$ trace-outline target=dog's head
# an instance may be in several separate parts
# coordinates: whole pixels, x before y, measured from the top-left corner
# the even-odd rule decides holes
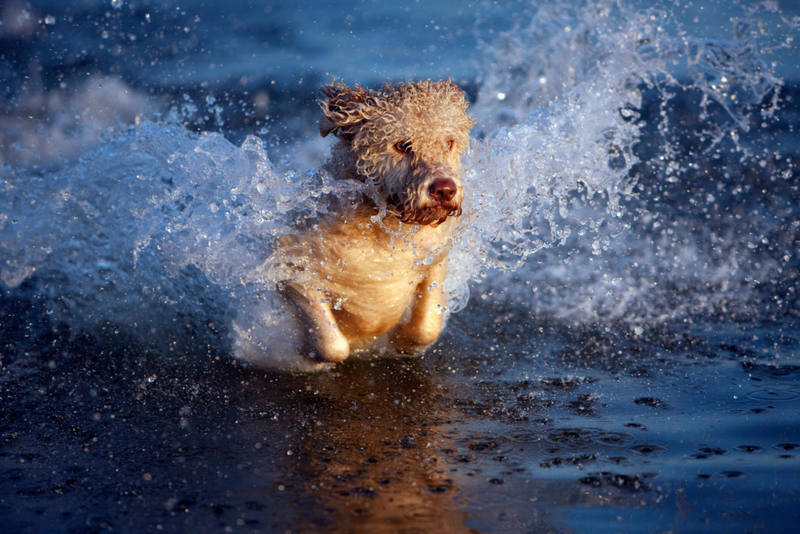
[[[379,92],[334,82],[321,88],[320,104],[324,115],[320,123],[320,131],[323,137],[332,132],[354,154],[357,175],[372,181],[404,223],[436,226],[451,216],[460,216],[463,196],[463,185],[460,177],[461,157],[469,143],[469,131],[474,122],[466,113],[467,104],[463,92],[452,81],[429,81],[385,86]]]

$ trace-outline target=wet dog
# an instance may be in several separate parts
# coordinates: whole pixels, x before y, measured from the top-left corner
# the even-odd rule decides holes
[[[305,355],[316,362],[338,362],[347,358],[351,351],[367,347],[383,334],[398,353],[415,354],[436,340],[441,332],[445,307],[444,284],[451,238],[460,214],[464,194],[461,176],[461,156],[467,148],[473,120],[467,115],[464,93],[451,81],[427,81],[384,86],[379,91],[333,83],[321,88],[319,101],[323,114],[320,124],[321,136],[333,135],[339,138],[326,169],[336,180],[355,180],[372,183],[378,199],[365,197],[356,205],[339,206],[337,212],[314,223],[306,232],[281,238],[281,250],[295,270],[303,273],[284,284],[283,295],[296,306],[304,328],[308,330]]]

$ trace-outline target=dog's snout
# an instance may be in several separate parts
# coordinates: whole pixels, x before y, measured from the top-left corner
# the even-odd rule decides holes
[[[429,194],[436,200],[440,202],[450,202],[455,196],[457,192],[457,185],[454,180],[447,178],[436,178],[431,184],[429,188]]]

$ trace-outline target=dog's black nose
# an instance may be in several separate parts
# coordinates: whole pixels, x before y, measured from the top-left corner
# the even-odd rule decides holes
[[[429,188],[429,194],[438,201],[443,202],[450,202],[457,193],[457,186],[453,179],[447,178],[436,178],[431,184]]]

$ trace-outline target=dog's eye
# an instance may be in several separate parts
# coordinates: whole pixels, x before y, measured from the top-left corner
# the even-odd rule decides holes
[[[405,142],[400,142],[395,144],[394,146],[396,150],[403,153],[408,152],[411,150],[411,142],[409,141],[403,141]]]
[[[454,140],[450,140],[449,142],[448,140],[448,150],[451,151],[452,151],[455,145],[455,141]]]

